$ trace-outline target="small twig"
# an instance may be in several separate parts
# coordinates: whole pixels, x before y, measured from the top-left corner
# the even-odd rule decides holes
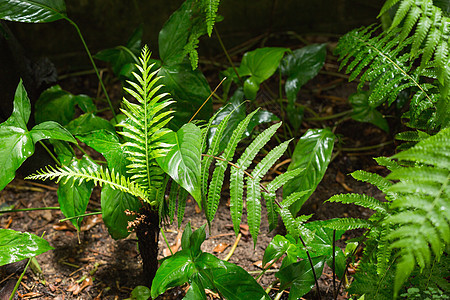
[[[226,79],[228,77],[224,77],[222,80],[216,87],[208,97],[203,103],[201,106],[195,113],[191,118],[188,123],[190,123],[195,117],[203,107],[217,90],[220,86]]]
[[[44,141],[39,141],[40,145],[46,150],[51,157],[56,163],[57,165],[61,167],[62,165],[61,163],[50,150],[43,142]]]
[[[4,210],[0,210],[0,214],[5,213],[10,213],[26,211],[46,210],[60,210],[60,207],[41,207],[37,208],[28,208],[22,209]]]
[[[240,232],[236,238],[235,242],[232,247],[230,251],[226,257],[225,257],[224,261],[228,261],[230,259],[234,252],[237,247],[238,244],[242,236],[242,235]]]

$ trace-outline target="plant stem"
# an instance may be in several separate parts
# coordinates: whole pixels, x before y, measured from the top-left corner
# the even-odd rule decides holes
[[[224,261],[228,261],[230,259],[234,252],[237,247],[238,244],[242,236],[242,235],[240,232],[236,238],[235,242],[232,247],[230,251],[226,257],[225,257]]]
[[[281,299],[282,296],[284,292],[284,290],[283,290],[279,292],[278,292],[275,298],[274,299],[274,300],[278,300]]]
[[[356,148],[340,148],[341,151],[350,152],[357,152],[361,151],[372,150],[374,149],[383,147],[391,144],[395,142],[393,141],[390,141],[386,142],[371,146],[368,146]]]
[[[331,115],[322,117],[319,117],[305,118],[305,121],[319,121],[332,119],[337,118],[348,115],[349,114],[354,111],[352,110],[348,110],[346,111],[345,111]]]
[[[162,230],[160,230],[167,246],[172,256],[173,256],[173,252],[170,245],[164,232],[164,230],[160,229]]]
[[[49,148],[44,144],[42,140],[39,141],[39,142],[42,147],[46,150],[51,157],[56,163],[57,165],[61,167],[63,165],[60,162],[55,156]]]
[[[237,70],[226,49],[220,36],[216,27],[215,25],[214,28],[214,29],[217,36],[219,42],[225,54],[228,61],[232,67],[239,80],[242,86],[244,83]]]
[[[190,123],[203,107],[206,104],[213,94],[215,94],[215,93],[220,86],[227,78],[228,77],[224,77],[222,80],[216,87],[208,97],[203,103],[201,106],[195,113],[191,118],[188,123]]]
[[[59,222],[63,222],[68,220],[75,219],[87,216],[102,214],[102,212],[90,212],[92,213],[88,213],[80,215],[75,216],[62,219],[59,220]]]
[[[29,258],[27,263],[16,284],[10,296],[9,300],[13,300],[16,292],[17,292],[19,286],[25,273],[26,272],[29,265],[31,261],[31,258]]]
[[[37,208],[28,208],[22,209],[4,210],[0,210],[0,214],[6,213],[10,213],[26,211],[30,211],[45,210],[58,210],[61,208],[59,207],[41,207]]]
[[[336,230],[333,230],[333,237],[332,252],[332,262],[333,280],[333,297],[337,296],[336,295],[336,281],[335,264],[335,250],[336,234]]]
[[[113,114],[113,117],[117,124],[116,114],[114,110],[113,106],[103,82],[101,78],[100,74],[92,56],[90,51],[78,26],[76,23],[66,16],[64,16],[64,20],[65,18],[70,24],[74,26],[86,51],[92,65],[99,80],[100,85],[109,105],[111,110]]]
[[[315,283],[318,297],[319,300],[321,300],[321,296],[319,288],[318,281],[314,267],[314,263],[313,262],[309,252],[305,243],[301,236],[299,236],[299,238],[302,244],[305,249],[306,254],[307,254],[308,259],[312,269],[312,273],[314,278]]]

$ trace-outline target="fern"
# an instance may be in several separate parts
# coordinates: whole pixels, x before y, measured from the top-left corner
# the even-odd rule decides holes
[[[219,6],[220,0],[200,0],[201,4],[202,7],[205,13],[205,17],[207,30],[208,35],[211,36],[213,27],[216,20],[218,8]]]
[[[395,262],[396,266],[395,275],[392,279],[393,283],[393,297],[397,297],[398,293],[418,265],[420,272],[431,269],[434,260],[439,261],[450,242],[450,216],[449,212],[450,192],[450,127],[442,130],[437,134],[422,140],[410,149],[401,152],[393,156],[398,162],[385,158],[376,159],[380,164],[389,166],[392,172],[384,179],[380,176],[361,171],[352,174],[355,178],[374,184],[388,195],[392,195],[392,202],[381,202],[368,196],[355,194],[337,195],[328,200],[356,204],[379,211],[368,220],[336,219],[327,221],[324,226],[336,229],[351,229],[365,227],[371,228],[369,235],[363,260],[363,264],[372,263],[377,266],[376,286],[390,284],[384,280],[389,277],[387,268]],[[375,299],[388,299],[391,296],[374,298],[381,291],[372,289],[365,295]],[[360,286],[364,280],[357,276],[357,288],[361,292]],[[396,180],[395,184],[391,184],[391,180]],[[358,272],[364,272],[363,266]]]

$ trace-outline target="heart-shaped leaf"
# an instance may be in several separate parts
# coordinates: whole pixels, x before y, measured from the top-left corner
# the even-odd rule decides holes
[[[366,91],[362,91],[353,94],[349,96],[348,100],[353,108],[352,117],[355,120],[361,122],[368,122],[373,124],[377,126],[386,132],[389,132],[389,126],[386,120],[380,112],[375,109],[377,108],[370,106],[369,99],[370,93]]]
[[[46,240],[33,234],[27,233],[28,232],[23,233],[16,231],[8,229],[0,229],[0,266],[20,261],[24,259],[33,257],[45,252],[53,249]]]
[[[200,169],[201,159],[201,130],[195,125],[191,123],[187,123],[176,132],[172,132],[163,136],[166,143],[174,145],[167,154],[168,155],[156,159],[161,168],[168,174],[182,187],[192,195],[199,205],[201,205]]]
[[[66,8],[64,0],[4,0],[0,2],[0,19],[19,22],[36,23],[52,22],[67,17],[66,12]]]
[[[107,130],[113,132],[115,132],[114,128],[112,124],[106,120],[100,117],[95,116],[93,113],[86,113],[75,119],[65,126],[73,135],[81,135],[89,133],[93,131],[102,130]]]
[[[288,170],[292,170],[298,168],[304,168],[304,171],[300,173],[300,175],[286,183],[283,188],[283,199],[295,192],[299,192],[309,190],[302,198],[290,206],[290,210],[294,216],[300,211],[301,206],[310,195],[312,194],[323,177],[330,161],[334,143],[335,135],[328,129],[310,129],[301,137],[296,146]]]

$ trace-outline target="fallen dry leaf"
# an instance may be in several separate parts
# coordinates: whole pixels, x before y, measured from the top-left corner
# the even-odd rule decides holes
[[[197,214],[201,213],[202,210],[196,203],[195,207],[195,211]]]
[[[166,247],[163,251],[164,258],[165,257],[172,255],[171,253],[172,250],[172,253],[176,253],[181,245],[181,241],[182,233],[183,232],[179,231],[177,236],[176,239],[175,243],[170,246],[171,251],[167,248]]]
[[[83,222],[83,224],[80,229],[82,231],[86,231],[92,228],[96,225],[102,222],[102,218],[101,215],[93,215],[95,216],[90,216],[85,218]]]
[[[279,267],[274,263],[273,265],[271,265],[272,261],[268,262],[264,267],[265,268],[263,268],[262,264],[262,260],[260,260],[255,262],[252,264],[261,269],[266,269],[270,266],[272,267],[270,268],[275,268]]]
[[[345,176],[342,172],[338,171],[336,177],[336,182],[338,182],[345,190],[350,192],[354,190],[348,186],[345,182]]]
[[[230,246],[229,244],[225,243],[219,243],[213,250],[213,252],[218,253],[222,253],[226,248]]]
[[[65,222],[58,224],[54,224],[53,227],[54,230],[61,231],[67,230],[72,231],[76,231],[76,228],[70,223],[66,221],[67,222]]]
[[[42,294],[35,292],[30,292],[28,293],[20,295],[23,297],[21,298],[28,298],[26,299],[34,298],[42,296]]]

